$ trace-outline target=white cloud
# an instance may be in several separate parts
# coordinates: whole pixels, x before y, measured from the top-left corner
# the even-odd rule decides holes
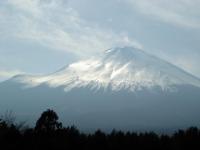
[[[183,69],[190,73],[194,75],[199,78],[200,78],[199,62],[197,57],[199,56],[191,56],[187,55],[189,56],[180,56],[175,58],[174,60],[174,64],[180,67],[181,68],[185,68]]]
[[[3,37],[10,36],[14,36],[15,38],[19,38],[31,40],[39,43],[51,48],[62,50],[74,53],[80,56],[95,54],[103,50],[119,45],[133,45],[141,48],[142,46],[137,42],[126,35],[122,34],[118,34],[112,31],[113,30],[104,29],[94,24],[95,23],[88,22],[79,17],[79,15],[74,9],[67,7],[66,1],[62,0],[25,0],[8,0],[0,5],[0,9],[3,8],[0,12],[0,28],[2,28],[3,33],[0,33]]]
[[[0,70],[0,80],[3,79],[7,79],[16,75],[20,74],[24,74],[24,72],[17,70],[9,70],[11,71],[7,70]]]
[[[142,13],[146,15],[148,15],[155,18],[167,23],[173,24],[173,25],[186,27],[193,28],[200,28],[200,0],[175,0],[171,1],[167,0],[125,0],[132,4],[133,8]]]

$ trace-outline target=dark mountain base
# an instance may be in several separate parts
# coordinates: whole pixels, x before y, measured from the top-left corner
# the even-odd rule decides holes
[[[113,128],[124,131],[128,130],[137,131],[149,131],[151,130],[161,132],[166,132],[162,129],[168,129],[167,132],[171,132],[175,129],[186,128],[192,125],[199,127],[200,117],[199,118],[200,110],[200,89],[196,87],[187,85],[178,87],[176,87],[176,91],[172,92],[167,91],[163,91],[160,89],[147,90],[147,89],[137,92],[128,92],[124,90],[113,92],[108,89],[105,91],[102,89],[98,91],[93,90],[93,91],[88,88],[81,88],[66,92],[63,91],[63,87],[57,88],[50,88],[45,85],[33,88],[23,89],[23,85],[12,82],[5,82],[0,85],[0,113],[2,114],[9,110],[11,110],[18,119],[26,122],[30,125],[34,125],[34,120],[36,120],[38,115],[44,110],[48,108],[54,109],[59,114],[61,119],[66,126],[76,125],[80,129],[83,131],[94,131],[99,128],[107,132],[112,130]]]

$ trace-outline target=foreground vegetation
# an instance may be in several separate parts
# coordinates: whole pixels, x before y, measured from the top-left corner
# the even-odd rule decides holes
[[[92,134],[88,134],[80,133],[79,130],[74,127],[63,127],[62,124],[58,121],[58,117],[56,113],[52,110],[48,110],[43,112],[39,119],[38,119],[34,128],[22,128],[22,124],[18,125],[13,123],[12,119],[0,119],[0,149],[5,150],[9,149],[24,150],[53,149],[57,150],[64,149],[62,150],[77,149],[90,150],[117,149],[128,150],[139,149],[156,150],[160,149],[165,150],[173,149],[177,150],[190,149],[200,149],[200,131],[197,127],[192,127],[186,130],[180,130],[170,136],[168,135],[158,135],[152,132],[146,133],[136,133],[116,131],[114,129],[111,133],[107,134],[99,130]]]

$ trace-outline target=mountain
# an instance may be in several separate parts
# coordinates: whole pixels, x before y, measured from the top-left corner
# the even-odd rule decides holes
[[[194,125],[198,126],[200,121],[199,113],[200,115],[200,79],[169,63],[161,59],[151,55],[141,50],[131,47],[120,47],[107,50],[98,58],[94,58],[73,63],[63,68],[56,72],[49,75],[36,76],[32,75],[18,75],[0,84],[1,105],[0,108],[1,112],[8,110],[12,110],[23,119],[28,118],[27,122],[32,122],[44,110],[48,108],[52,108],[58,112],[65,124],[74,124],[84,130],[90,130],[98,128],[109,130],[114,128],[118,129],[127,130],[135,129],[136,130],[150,130],[168,128],[174,129]]]

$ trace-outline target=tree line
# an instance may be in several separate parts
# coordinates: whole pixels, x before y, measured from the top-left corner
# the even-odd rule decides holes
[[[127,150],[141,149],[150,150],[173,150],[181,150],[186,149],[190,150],[195,149],[200,149],[200,130],[196,127],[192,127],[185,130],[180,130],[176,131],[173,135],[159,135],[153,132],[138,133],[134,132],[125,132],[113,130],[111,133],[105,133],[99,130],[91,134],[81,133],[77,128],[73,126],[69,127],[64,127],[60,121],[59,123],[59,118],[57,114],[53,110],[47,109],[49,110],[44,111],[38,119],[34,128],[22,128],[23,125],[18,125],[8,119],[4,118],[0,119],[0,149],[5,150],[41,150],[50,149],[61,150],[72,150],[76,149],[89,150],[116,150],[114,149]]]

